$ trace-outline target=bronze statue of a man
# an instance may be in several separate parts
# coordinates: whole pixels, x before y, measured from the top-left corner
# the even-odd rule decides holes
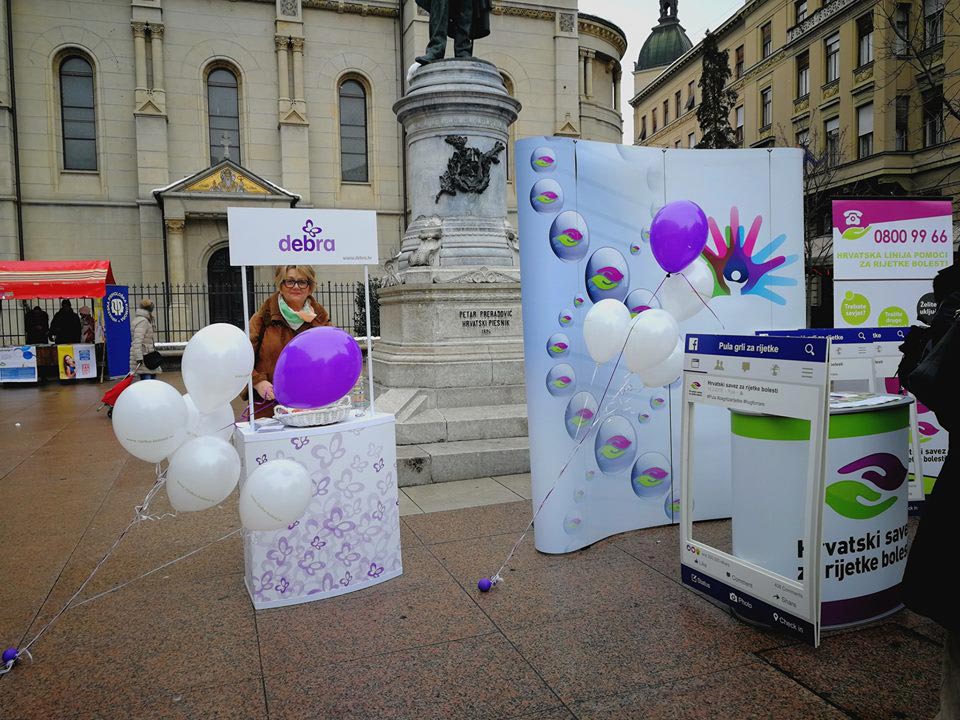
[[[430,13],[430,39],[424,55],[417,57],[415,61],[423,65],[442,59],[445,54],[448,36],[454,38],[455,58],[469,58],[473,56],[473,42],[490,34],[490,14],[492,7],[492,0],[415,0],[418,6]]]

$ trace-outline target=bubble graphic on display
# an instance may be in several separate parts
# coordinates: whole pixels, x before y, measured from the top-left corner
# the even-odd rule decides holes
[[[570,346],[570,341],[568,336],[562,333],[558,333],[551,336],[547,343],[547,350],[550,357],[556,358],[565,356],[569,354]]]
[[[631,244],[630,249],[630,254],[635,256],[639,254],[640,253],[642,248],[639,244]]]
[[[551,248],[556,256],[562,260],[573,262],[579,261],[586,255],[589,245],[589,232],[585,221],[581,215],[574,211],[567,211],[559,214],[551,226],[550,233]]]
[[[592,481],[594,480],[596,476],[596,472],[592,470],[588,470],[585,474],[585,477],[587,481]]]
[[[654,410],[660,410],[664,408],[666,404],[666,400],[664,396],[656,394],[651,397],[650,402],[650,407]]]
[[[641,232],[641,238],[643,243],[649,244],[650,240],[650,232],[648,228],[644,228]]]
[[[664,504],[664,510],[666,515],[669,520],[674,521],[679,520],[681,503],[679,498],[674,497],[672,494],[667,494]]]
[[[582,486],[575,486],[573,493],[573,499],[575,503],[581,503],[586,500],[587,494],[586,488]]]
[[[563,203],[563,192],[561,186],[557,181],[550,179],[544,179],[535,183],[531,191],[530,198],[532,206],[536,211],[543,213],[549,213],[558,212],[562,209]]]
[[[585,283],[588,295],[592,302],[596,303],[604,299],[610,298],[621,301],[625,299],[629,290],[629,271],[625,260],[619,252],[611,248],[603,248],[593,253],[588,262],[585,274]]]
[[[550,370],[546,378],[546,386],[549,393],[555,397],[564,397],[570,395],[574,392],[576,385],[576,378],[574,369],[569,364],[561,364]]]
[[[651,420],[651,415],[647,413],[642,413],[638,415],[638,422],[641,424],[649,424]]]
[[[648,452],[639,457],[633,467],[631,475],[631,486],[635,495],[642,498],[649,497],[658,497],[671,489],[669,462],[665,456],[656,452]]]
[[[616,473],[627,469],[636,455],[636,436],[632,426],[628,420],[621,416],[614,416],[607,419],[600,425],[595,442],[595,456],[599,469],[606,474]]]
[[[646,310],[654,308],[659,310],[660,304],[651,291],[646,289],[641,288],[632,291],[628,294],[624,302],[630,311],[631,319],[635,317]]]
[[[575,510],[568,513],[563,520],[563,530],[569,535],[573,535],[579,532],[583,524],[583,518],[581,513]]]
[[[589,392],[581,392],[574,395],[569,402],[565,411],[564,420],[565,427],[570,437],[575,440],[582,438],[595,419],[598,411],[598,405],[596,399]]]
[[[585,300],[582,296],[576,296],[574,299],[574,304],[576,308],[580,308],[584,304]]]
[[[558,317],[558,321],[561,327],[569,327],[573,322],[573,310],[565,309],[560,312]]]
[[[550,147],[539,147],[533,153],[531,159],[531,165],[534,170],[542,173],[554,171],[557,162],[556,158],[556,154]]]

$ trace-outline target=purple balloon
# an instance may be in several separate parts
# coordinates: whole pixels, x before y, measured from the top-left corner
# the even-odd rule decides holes
[[[692,263],[701,253],[706,245],[708,234],[708,223],[705,213],[697,204],[686,200],[682,200],[669,203],[660,209],[653,220],[650,230],[650,242],[653,255],[660,266],[668,273],[680,272]]]
[[[491,589],[493,585],[492,581],[488,578],[481,578],[478,582],[478,588],[480,592],[485,593]]]
[[[362,367],[362,355],[359,345],[349,334],[337,328],[329,327],[317,327],[299,334],[282,350],[274,370],[273,383],[277,403],[288,407],[301,409],[322,407],[336,402],[350,392],[360,376]]]
[[[15,661],[18,657],[19,653],[17,649],[12,647],[9,647],[3,651],[2,656],[2,664],[5,665],[11,661]]]

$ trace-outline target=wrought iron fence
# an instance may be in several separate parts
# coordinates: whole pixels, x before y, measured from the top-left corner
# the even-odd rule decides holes
[[[156,304],[154,314],[159,342],[186,342],[197,331],[210,323],[227,322],[243,328],[244,320],[242,291],[235,285],[216,286],[199,283],[179,285],[157,284],[130,285],[129,292],[131,315],[142,299],[149,298]],[[356,336],[366,335],[363,282],[328,282],[320,284],[313,294],[316,300],[325,307],[334,325]],[[0,301],[0,345],[18,345],[26,342],[24,319],[27,310],[39,305],[51,319],[60,307],[60,299],[20,301]],[[255,313],[260,306],[277,289],[272,284],[258,283],[251,286],[248,301],[250,314]],[[378,282],[371,278],[371,330],[374,337],[380,334],[379,319]],[[99,310],[100,299],[70,298],[74,311],[85,305]]]

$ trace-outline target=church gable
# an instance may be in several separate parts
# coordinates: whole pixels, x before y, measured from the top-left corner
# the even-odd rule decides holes
[[[155,192],[161,195],[176,194],[234,194],[268,196],[291,198],[296,197],[294,194],[254,174],[229,160],[224,160],[217,164],[159,190]]]

